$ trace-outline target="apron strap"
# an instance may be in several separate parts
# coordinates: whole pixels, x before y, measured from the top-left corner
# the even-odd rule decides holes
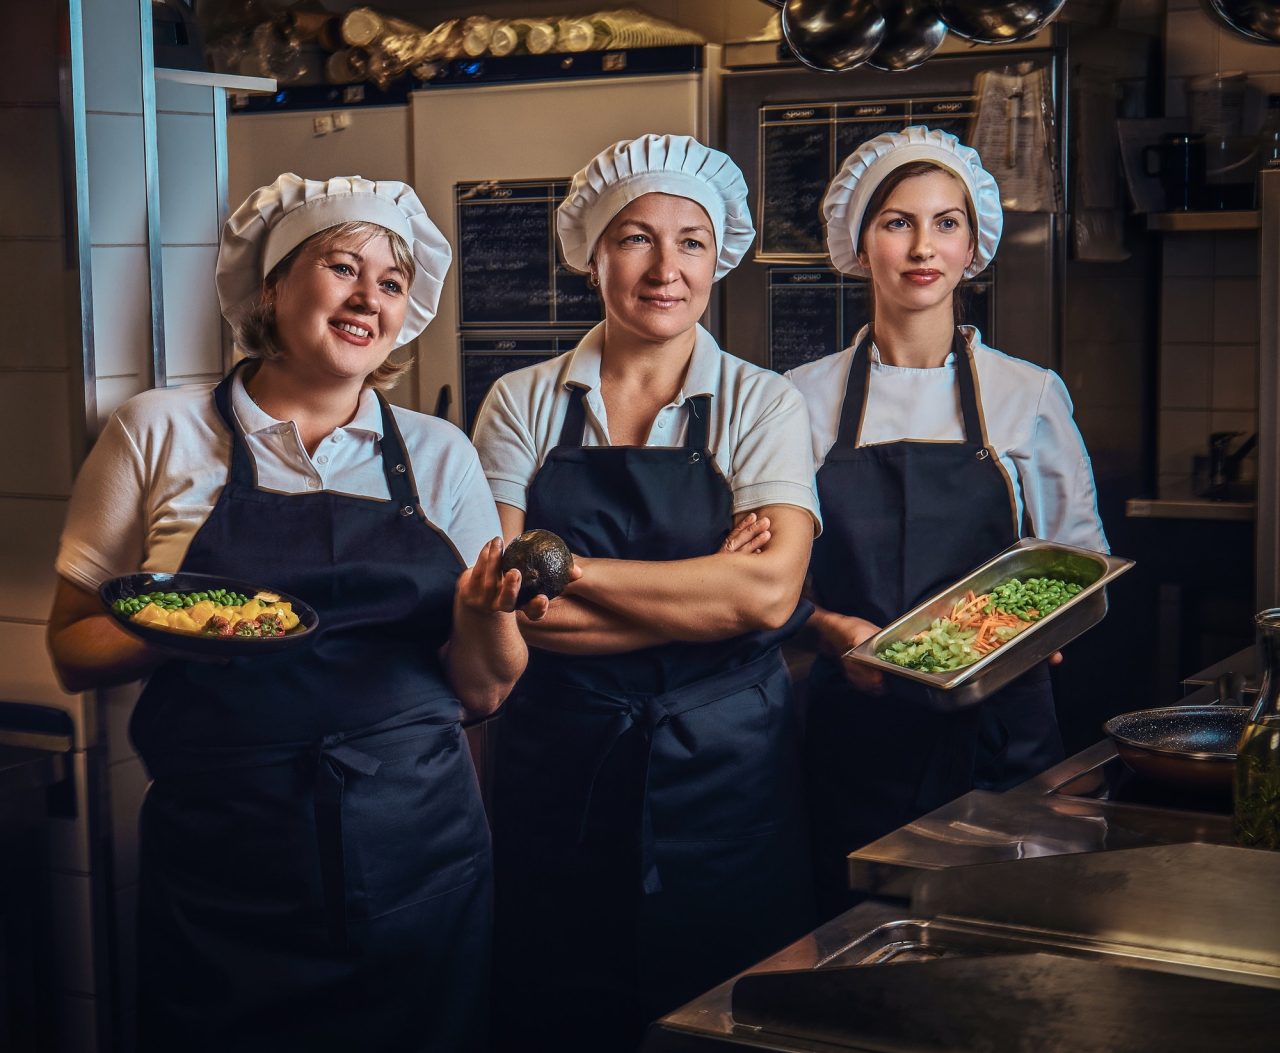
[[[231,385],[236,374],[250,365],[254,360],[244,359],[230,370],[214,389],[213,396],[216,410],[230,432],[232,451],[229,469],[228,484],[251,489],[256,487],[256,470],[249,455],[240,424],[232,409],[230,399]]]
[[[383,434],[381,442],[381,453],[384,474],[391,498],[406,516],[415,513],[420,507],[418,489],[402,434],[395,419],[390,405],[381,393],[374,390],[380,407],[383,425]],[[412,510],[406,514],[405,509]]]
[[[851,449],[858,447],[864,420],[870,380],[870,355],[867,347],[870,337],[869,332],[854,349],[834,448]],[[967,340],[957,326],[954,334],[952,350],[955,360],[962,418],[966,443],[984,447],[988,446],[977,394],[976,365]]]
[[[577,448],[582,446],[582,442],[586,420],[585,399],[588,389],[582,386],[574,385],[566,411],[557,445],[561,447]]]
[[[709,395],[687,397],[686,402],[689,408],[689,414],[685,448],[706,453],[710,448],[708,444],[711,400]]]

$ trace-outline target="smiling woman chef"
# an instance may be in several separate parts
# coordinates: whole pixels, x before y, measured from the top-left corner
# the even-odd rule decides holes
[[[353,177],[311,182],[288,173],[250,196],[224,226],[217,267],[219,299],[247,359],[216,386],[148,391],[111,417],[77,480],[57,564],[60,580],[48,635],[53,658],[68,688],[81,689],[150,675],[130,729],[152,779],[142,812],[138,1006],[141,1048],[150,1051],[332,1049],[404,1051],[483,1048],[490,932],[489,837],[459,716],[494,710],[524,668],[527,653],[512,612],[520,574],[500,574],[497,514],[475,454],[462,433],[444,421],[389,406],[376,389],[401,371],[387,356],[418,335],[434,315],[451,251],[408,185]],[[317,609],[321,624],[311,643],[284,652],[209,665],[174,659],[119,630],[102,611],[93,591],[102,580],[138,569],[197,572],[262,583],[294,594]]]
[[[508,536],[536,526],[559,533],[582,560],[583,573],[541,622],[523,624],[532,646],[530,669],[501,717],[493,813],[497,886],[496,1001],[509,1028],[504,1048],[622,1052],[637,1045],[645,1023],[804,933],[810,921],[811,887],[794,712],[778,644],[808,613],[796,611],[817,519],[807,421],[800,398],[782,378],[724,353],[699,323],[715,281],[737,264],[754,237],[742,174],[727,156],[684,136],[648,135],[607,148],[574,178],[556,219],[565,261],[599,288],[606,318],[568,355],[500,378],[485,403],[474,434]],[[736,517],[747,523],[748,547],[725,545]]]
[[[870,279],[872,320],[850,348],[789,373],[808,405],[826,530],[814,547],[811,581],[818,608],[807,630],[820,652],[811,677],[808,748],[820,901],[827,916],[848,905],[846,854],[972,788],[1006,789],[1057,761],[1062,754],[1047,666],[1038,667],[978,707],[950,715],[928,711],[888,696],[880,674],[839,657],[882,626],[1019,539],[1025,521],[1033,536],[1105,551],[1088,456],[1073,421],[1067,389],[1054,373],[987,347],[976,329],[958,324],[955,289],[992,262],[1004,222],[998,187],[975,152],[947,133],[917,126],[875,137],[850,154],[828,190],[823,206],[832,261],[843,273]]]

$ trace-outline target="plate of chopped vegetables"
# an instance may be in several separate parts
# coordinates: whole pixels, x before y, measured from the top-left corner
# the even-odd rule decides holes
[[[846,659],[869,664],[894,677],[897,691],[943,710],[974,704],[995,692],[1100,621],[1107,611],[1105,585],[1134,565],[1131,560],[1035,539],[1022,539],[953,585],[925,601],[844,655]]]
[[[141,572],[112,579],[99,587],[99,596],[108,612],[121,627],[148,642],[167,649],[202,657],[238,657],[275,652],[298,645],[314,631],[320,622],[316,611],[302,600],[270,588],[208,575],[181,572],[174,574]]]

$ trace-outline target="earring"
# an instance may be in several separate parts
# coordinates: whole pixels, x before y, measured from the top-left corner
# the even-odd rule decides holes
[[[593,269],[589,273],[587,283],[591,289],[600,289],[600,279],[597,271]]]

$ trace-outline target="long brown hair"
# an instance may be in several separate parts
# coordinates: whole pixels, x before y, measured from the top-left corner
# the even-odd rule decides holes
[[[907,179],[940,172],[959,182],[959,178],[947,168],[929,161],[922,160],[909,162],[890,172],[875,189],[863,214],[862,223],[857,235],[856,251],[860,255],[863,250],[863,237],[868,224],[879,215],[891,193]],[[954,324],[958,326],[964,322],[968,297],[964,278],[953,292],[953,310]],[[977,252],[977,221],[972,201],[966,191],[964,195],[965,209],[969,230],[971,251]],[[870,325],[874,335],[875,299],[873,280],[867,278],[867,297]]]

